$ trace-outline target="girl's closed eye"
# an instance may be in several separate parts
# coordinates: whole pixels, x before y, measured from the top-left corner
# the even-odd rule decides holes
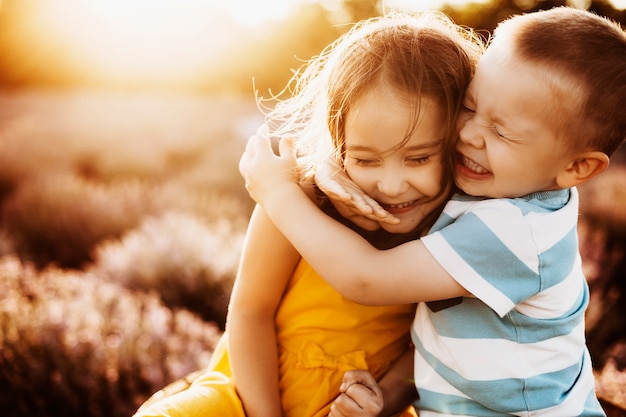
[[[366,158],[358,157],[352,156],[354,157],[350,157],[350,158],[353,162],[354,165],[359,166],[374,166],[378,164],[378,160],[373,158]]]
[[[413,156],[406,158],[407,162],[413,165],[420,165],[425,164],[430,161],[431,157],[430,155],[422,155],[418,156]]]

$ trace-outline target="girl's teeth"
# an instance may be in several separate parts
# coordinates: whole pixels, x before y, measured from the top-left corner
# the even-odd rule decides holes
[[[474,172],[480,174],[486,174],[490,172],[484,168],[476,163],[470,159],[466,157],[463,157],[463,162],[464,166],[465,166]]]
[[[410,206],[415,203],[416,200],[408,202],[399,204],[388,204],[387,206],[390,208],[404,208]]]

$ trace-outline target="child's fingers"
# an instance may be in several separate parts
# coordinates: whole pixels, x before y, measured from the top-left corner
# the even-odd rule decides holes
[[[347,183],[342,185],[343,184],[334,183],[346,192],[350,196],[349,200],[341,200],[346,204],[353,207],[361,215],[373,221],[394,224],[399,223],[399,219],[394,216],[381,207],[378,202],[365,193],[359,188],[352,184]]]
[[[246,144],[244,151],[240,160],[240,171],[242,168],[247,169],[257,156],[267,154],[265,153],[271,152],[271,145],[270,141],[269,136],[260,134],[262,135],[252,135]]]
[[[370,416],[374,417],[379,414],[383,407],[383,402],[382,393],[378,390],[372,390],[372,387],[356,383],[350,385],[345,392],[339,395],[331,407],[330,417],[347,417],[356,416],[365,417]]]
[[[384,406],[382,392],[373,377],[368,371],[362,370],[353,370],[345,372],[340,390],[341,394],[336,399],[331,407],[329,416],[332,417],[372,416],[373,417],[378,415]]]
[[[361,192],[352,192],[352,189],[347,189],[351,196],[350,203],[360,214],[364,216],[373,220],[377,220],[377,217],[375,215],[375,211],[374,206],[379,206],[375,201],[365,194]]]
[[[330,409],[329,417],[345,417],[360,416],[363,414],[362,409],[352,398],[345,394],[341,394],[340,396],[336,398]]]
[[[284,138],[279,141],[279,154],[281,158],[286,159],[295,164],[296,156],[294,145],[294,138]]]
[[[372,375],[367,370],[350,370],[345,372],[343,378],[342,383],[340,387],[340,392],[344,393],[353,385],[362,385],[367,387],[373,391],[379,390],[378,385],[376,381]]]
[[[339,183],[335,181],[330,177],[320,177],[316,176],[316,182],[318,187],[332,200],[340,201],[345,203],[351,201],[351,196]]]
[[[378,222],[393,224],[398,224],[400,220],[381,207],[379,203],[366,194],[360,193],[352,196],[353,204],[360,210],[363,215]]]
[[[315,181],[318,187],[328,196],[333,200],[345,202],[349,201],[351,198],[350,194],[345,188],[344,184],[346,175],[334,160],[330,158],[316,165],[315,170]]]
[[[269,163],[270,167],[280,160],[281,166],[296,167],[295,152],[293,145],[293,140],[287,139],[281,140],[279,144],[280,152],[280,156],[276,155],[273,150],[270,135],[264,130],[259,128],[258,134],[252,135],[248,141],[239,162],[239,171],[246,180],[254,176],[252,174],[257,167],[267,168]]]
[[[355,206],[360,210],[362,214],[373,220],[390,222],[393,224],[397,223],[398,219],[393,216],[381,207],[376,200],[373,199],[366,194],[361,193],[352,197]],[[366,214],[371,214],[369,216]]]

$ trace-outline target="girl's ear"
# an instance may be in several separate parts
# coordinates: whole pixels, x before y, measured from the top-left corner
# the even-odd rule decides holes
[[[591,151],[578,155],[556,178],[557,183],[560,188],[569,188],[583,183],[602,172],[608,167],[610,159],[605,153],[597,151]]]

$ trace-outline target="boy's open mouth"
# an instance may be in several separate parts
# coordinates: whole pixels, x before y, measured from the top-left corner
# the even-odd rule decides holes
[[[460,153],[458,158],[460,162],[464,167],[477,174],[482,175],[491,174],[491,172],[480,165],[471,159],[461,154]]]

